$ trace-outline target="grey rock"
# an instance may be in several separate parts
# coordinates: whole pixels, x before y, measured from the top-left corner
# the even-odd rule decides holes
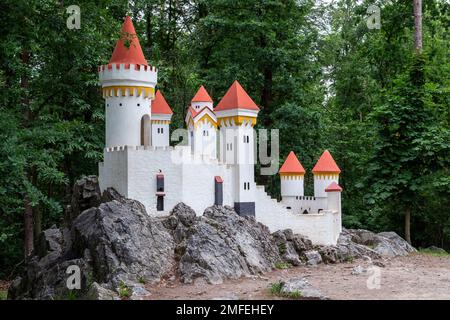
[[[307,264],[310,265],[316,265],[322,263],[322,257],[317,250],[311,250],[309,251],[304,252],[304,254],[307,260]]]
[[[74,241],[73,248],[75,255],[86,248],[96,255],[93,261],[93,268],[98,282],[110,283],[116,287],[120,282],[129,280],[138,282],[138,278],[143,278],[149,282],[159,281],[161,277],[170,273],[174,264],[173,253],[175,245],[169,231],[165,228],[160,220],[148,216],[142,204],[136,201],[123,198],[102,204],[98,207],[87,210],[77,217],[73,224],[72,232]]]
[[[91,286],[87,294],[86,293],[86,298],[90,300],[120,300],[120,299],[119,295],[115,292],[101,285],[96,282],[93,282]]]
[[[288,297],[294,295],[299,294],[302,299],[324,300],[329,299],[315,288],[308,282],[306,278],[301,277],[299,278],[295,278],[287,280],[282,282],[280,293],[284,296]]]
[[[204,278],[210,283],[220,283],[227,278],[235,279],[242,276],[270,271],[280,259],[277,248],[274,243],[267,227],[257,222],[251,217],[242,217],[236,214],[233,208],[225,206],[214,206],[206,209],[202,217],[198,218],[196,223],[190,227],[186,234],[186,238],[181,242],[185,244],[180,254],[179,269],[182,281],[190,283],[199,278]]]
[[[101,197],[101,193],[99,185],[97,176],[89,176],[81,179],[77,181],[74,185],[73,189],[71,202],[66,211],[65,216],[65,223],[70,227],[73,220],[80,214],[85,210],[97,206],[102,202]]]
[[[356,266],[352,269],[351,275],[352,274],[353,275],[359,275],[365,273],[366,273],[367,270],[363,267],[360,265]]]
[[[149,291],[147,291],[143,285],[136,284],[131,286],[131,300],[144,300],[145,297],[147,297],[151,295]]]
[[[276,245],[277,245],[279,253],[283,261],[291,265],[296,266],[302,265],[302,261],[301,261],[294,244],[294,238],[299,238],[299,236],[295,237],[290,229],[280,230],[273,233],[272,235]]]

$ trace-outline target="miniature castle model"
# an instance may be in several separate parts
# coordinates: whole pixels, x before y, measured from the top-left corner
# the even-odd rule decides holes
[[[169,128],[173,112],[160,91],[155,91],[157,80],[157,69],[146,62],[130,18],[126,17],[122,30],[122,36],[118,41],[109,63],[99,67],[99,77],[105,102],[106,122],[106,145],[103,162],[99,164],[99,180],[102,191],[111,186],[125,196],[139,201],[144,204],[148,213],[155,216],[166,215],[178,202],[184,202],[200,214],[210,205],[228,205],[234,207],[238,215],[249,215],[269,227],[272,232],[283,229],[290,229],[309,238],[314,244],[329,245],[336,244],[341,228],[341,189],[338,184],[340,170],[329,152],[325,151],[312,171],[314,175],[314,197],[304,196],[304,178],[305,170],[292,151],[280,169],[282,201],[278,202],[267,195],[263,186],[256,186],[254,175],[254,130],[259,108],[236,80],[216,106],[203,85],[191,101],[185,120],[188,131],[185,145],[171,147],[169,143]]]

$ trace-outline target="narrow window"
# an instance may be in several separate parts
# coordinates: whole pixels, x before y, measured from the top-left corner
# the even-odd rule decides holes
[[[157,132],[159,135],[160,132],[160,128],[157,128]]]
[[[247,143],[249,143],[249,136],[247,136]]]
[[[163,134],[163,128],[161,128],[161,134]]]

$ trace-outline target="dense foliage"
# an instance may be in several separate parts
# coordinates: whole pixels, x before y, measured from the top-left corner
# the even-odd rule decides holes
[[[444,0],[424,0],[423,19],[423,53],[414,52],[414,30],[413,1],[369,1],[337,0],[330,3],[310,0],[194,0],[76,1],[81,9],[81,29],[68,29],[66,25],[67,14],[64,2],[45,0],[4,0],[0,4],[2,14],[0,41],[0,244],[0,276],[8,276],[16,270],[24,256],[24,216],[32,217],[35,239],[42,229],[59,222],[70,197],[72,183],[82,175],[97,174],[97,162],[101,160],[104,141],[103,104],[97,84],[97,66],[108,61],[116,40],[125,14],[131,14],[147,60],[159,68],[159,86],[175,113],[173,127],[182,127],[187,105],[201,83],[217,102],[234,79],[238,79],[261,108],[258,128],[280,128],[281,163],[290,150],[295,150],[306,169],[311,169],[323,149],[329,149],[342,169],[344,224],[348,227],[358,227],[376,230],[393,230],[404,236],[404,214],[410,212],[412,243],[417,246],[439,245],[450,249],[450,58],[449,44],[450,4]],[[381,29],[367,29],[367,6],[375,3],[381,7]],[[272,196],[279,196],[278,177],[259,176],[258,182],[268,184]],[[307,190],[311,190],[312,176],[307,174]]]

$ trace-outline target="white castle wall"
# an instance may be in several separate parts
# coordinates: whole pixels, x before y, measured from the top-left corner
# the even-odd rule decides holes
[[[256,220],[268,226],[271,232],[287,229],[291,229],[296,234],[300,234],[310,239],[314,244],[321,245],[336,245],[340,232],[338,225],[340,221],[340,212],[336,211],[326,210],[319,214],[310,214],[306,215],[298,214],[284,208],[282,204],[269,197],[262,186],[258,186],[256,190]]]
[[[283,197],[281,202],[285,207],[289,207],[292,212],[302,214],[305,210],[309,213],[319,213],[319,211],[327,209],[327,198],[318,198],[311,196],[292,196],[290,197]]]
[[[119,97],[109,97],[105,98],[106,130],[106,147],[130,145],[135,146],[141,145],[141,120],[144,115],[149,115],[150,117],[149,110],[150,100],[142,95],[140,96],[130,96],[122,97],[120,94]]]
[[[116,189],[121,195],[128,197],[128,180],[127,159],[127,155],[126,151],[124,147],[114,147],[116,148],[105,149],[104,156],[104,162],[99,163],[99,184],[102,191],[109,187]]]
[[[178,202],[183,202],[192,207],[198,215],[202,215],[205,209],[214,204],[214,176],[220,176],[223,180],[223,197],[224,205],[233,205],[232,188],[232,171],[227,165],[221,165],[215,160],[209,160],[205,157],[202,162],[190,155],[189,147],[177,147],[178,149],[187,148],[190,159],[186,160],[176,159],[176,151],[172,148],[136,147],[129,146],[121,148],[114,148],[122,151],[115,151],[105,150],[104,157],[105,161],[99,165],[99,178],[102,191],[107,187],[112,186],[125,196],[139,201],[144,204],[148,213],[154,216],[166,215]],[[164,190],[165,194],[164,201],[164,211],[156,211],[156,177],[160,169],[164,175]]]

